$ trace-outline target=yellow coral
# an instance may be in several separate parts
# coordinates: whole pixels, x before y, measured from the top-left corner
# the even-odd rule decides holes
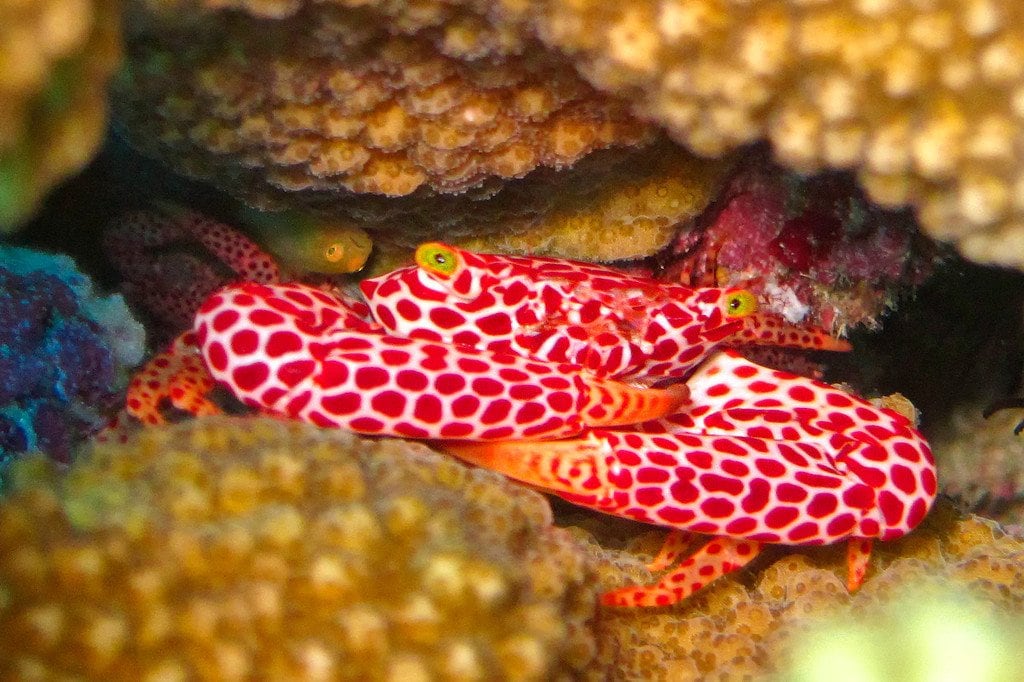
[[[1019,618],[1024,607],[1024,579],[1015,568],[1024,556],[1024,541],[1005,534],[993,523],[971,516],[963,516],[944,500],[915,532],[894,543],[877,543],[870,571],[861,590],[851,595],[845,589],[845,547],[841,545],[819,548],[770,548],[750,568],[715,582],[680,604],[669,608],[632,611],[605,609],[598,624],[598,657],[591,670],[612,670],[611,680],[708,680],[758,679],[787,669],[793,651],[806,650],[801,644],[826,622],[871,623],[880,611],[911,591],[924,590],[936,600],[982,595],[995,613]],[[602,588],[616,587],[629,581],[643,582],[650,579],[641,565],[658,547],[646,542],[646,533],[629,553],[594,548],[594,559]]]
[[[125,446],[98,446],[62,480],[39,476],[37,462],[21,466],[16,492],[0,506],[0,678],[39,679],[71,675],[102,679],[430,679],[541,679],[585,667],[595,648],[586,620],[593,614],[596,598],[581,551],[565,532],[552,528],[545,500],[488,472],[475,471],[419,447],[394,441],[366,442],[347,434],[274,421],[218,418],[147,431]]]
[[[335,194],[340,190],[400,197],[428,187],[444,192],[460,192],[492,177],[517,178],[539,166],[566,167],[592,150],[618,144],[633,145],[649,138],[651,129],[630,116],[625,102],[597,93],[564,64],[538,49],[495,62],[468,64],[440,53],[426,35],[391,35],[359,13],[322,5],[290,18],[270,21],[234,14],[209,14],[203,32],[174,32],[164,22],[151,32],[139,27],[130,44],[133,64],[119,92],[119,111],[136,143],[156,155],[177,160],[193,174],[212,178],[237,192],[254,183],[306,194]],[[256,14],[277,16],[285,12],[256,10]]]
[[[493,194],[414,200],[389,207],[364,200],[334,204],[332,210],[370,227],[375,237],[375,256],[369,270],[378,275],[411,262],[412,250],[422,241],[445,240],[476,251],[559,256],[600,262],[647,257],[668,245],[680,229],[690,226],[718,193],[730,161],[703,161],[675,146],[665,142],[634,150],[610,150],[594,153],[565,171],[539,170],[519,182],[506,184]]]
[[[162,136],[163,155],[194,155],[180,164],[214,173],[208,151],[263,170],[255,174],[290,189],[339,185],[378,192],[386,178],[396,193],[424,182],[443,188],[461,188],[489,174],[512,176],[524,172],[565,141],[572,154],[555,155],[557,164],[609,142],[627,143],[636,131],[620,121],[624,110],[587,91],[565,70],[551,65],[571,63],[596,89],[631,102],[633,113],[657,122],[677,140],[704,155],[717,155],[756,139],[769,138],[782,161],[803,171],[825,167],[856,168],[871,197],[885,204],[913,204],[929,234],[956,242],[964,255],[979,260],[1024,267],[1024,171],[1018,160],[1024,101],[1024,6],[1015,0],[938,0],[926,3],[849,0],[643,0],[611,6],[602,0],[540,0],[536,2],[461,0],[402,2],[344,2],[328,8],[297,0],[236,0],[227,4],[261,17],[290,17],[310,36],[337,35],[321,30],[325,15],[343,15],[369,35],[366,25],[387,24],[390,31],[458,71],[469,86],[455,88],[465,97],[550,112],[537,123],[544,145],[523,135],[478,163],[445,147],[462,143],[468,131],[442,115],[447,134],[410,133],[407,118],[422,115],[406,101],[378,113],[385,147],[422,139],[415,154],[364,158],[365,143],[321,146],[321,133],[268,138],[268,121],[242,121],[241,131],[255,126],[256,138],[277,140],[259,153],[241,153],[232,127],[173,113],[181,103],[171,87],[150,84],[140,99],[166,123],[140,137]],[[567,116],[570,132],[558,136],[552,123],[582,100],[591,114],[611,105],[616,129],[601,137],[607,126],[584,125],[587,116]],[[225,83],[197,98],[233,113],[248,101],[229,85],[253,80],[220,76]],[[358,83],[356,101],[385,102],[376,74],[349,73],[347,83]],[[508,73],[521,73],[525,53],[558,78],[512,78]],[[417,79],[430,70],[400,60],[390,63]],[[336,176],[314,173],[310,156],[321,157]],[[231,54],[250,60],[252,49],[224,49],[223,65]],[[232,173],[221,168],[219,182],[236,187]],[[493,108],[479,104],[472,119],[488,117]],[[173,0],[147,0],[149,7],[175,7]],[[588,143],[580,135],[585,128],[601,139]],[[224,3],[210,1],[187,4],[214,8]],[[474,78],[486,73],[488,88]],[[194,143],[208,152],[186,151]]]
[[[716,154],[762,136],[770,139],[780,159],[801,171],[827,167],[854,167],[872,198],[887,204],[913,204],[925,228],[934,237],[955,240],[966,257],[1024,267],[1024,171],[1018,150],[1024,103],[1024,6],[1014,0],[940,0],[923,4],[887,1],[829,0],[808,3],[795,0],[642,0],[611,11],[600,0],[550,1],[528,6],[503,2],[498,24],[524,22],[551,47],[572,54],[574,63],[598,88],[637,101],[637,111],[661,122],[673,137],[701,153]]]
[[[652,579],[642,564],[656,552],[662,532],[640,524],[572,513],[613,547],[627,542],[625,551],[598,545],[586,530],[553,528],[548,504],[534,492],[399,440],[363,441],[349,434],[271,420],[214,418],[150,430],[124,446],[99,446],[61,478],[40,459],[23,461],[12,472],[14,492],[0,507],[0,676],[31,680],[73,675],[102,679],[150,679],[185,676],[362,679],[411,678],[665,680],[758,678],[786,667],[793,651],[831,614],[848,623],[865,622],[914,586],[940,599],[968,593],[983,596],[998,613],[1020,617],[1024,602],[1024,580],[1017,568],[1024,557],[1024,543],[978,517],[963,516],[942,501],[920,528],[898,542],[878,544],[868,579],[858,593],[848,595],[843,584],[845,547],[771,548],[749,568],[717,581],[682,603],[662,609],[595,609],[598,591]]]
[[[680,229],[703,212],[717,192],[729,163],[700,160],[678,148],[662,144],[623,154],[593,156],[578,163],[579,168],[547,184],[548,204],[540,213],[505,217],[487,224],[481,220],[470,238],[454,240],[461,246],[478,251],[549,255],[594,261],[609,261],[641,258],[653,254],[670,244]],[[508,188],[502,192],[515,197],[520,206],[537,206],[537,201],[520,201],[521,189]],[[499,195],[490,202],[509,201]]]
[[[120,58],[119,3],[114,0],[43,0],[36,2],[0,0],[0,230],[8,230],[27,218],[44,193],[63,178],[84,166],[100,143],[106,120],[106,83]]]

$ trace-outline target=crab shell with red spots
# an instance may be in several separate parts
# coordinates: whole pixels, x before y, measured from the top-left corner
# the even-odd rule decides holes
[[[204,304],[195,320],[196,339],[211,374],[244,401],[271,413],[368,434],[432,439],[457,456],[542,487],[584,506],[681,530],[720,536],[655,585],[606,594],[608,604],[664,604],[679,600],[718,575],[741,566],[756,554],[761,542],[820,544],[847,538],[895,538],[921,521],[935,496],[935,468],[926,443],[905,417],[813,380],[761,367],[722,347],[761,341],[841,350],[844,345],[815,330],[793,330],[758,314],[747,292],[665,286],[607,268],[568,261],[474,254],[441,244],[427,244],[417,252],[418,265],[363,283],[367,303],[300,285],[241,284],[220,290]],[[871,543],[851,543],[851,588],[861,580]]]

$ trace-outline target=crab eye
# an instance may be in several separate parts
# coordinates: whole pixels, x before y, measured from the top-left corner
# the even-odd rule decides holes
[[[459,262],[458,255],[452,247],[437,243],[428,243],[420,246],[416,251],[415,260],[418,265],[433,273],[443,277],[449,277],[456,271]]]
[[[750,291],[744,290],[739,290],[727,294],[725,301],[725,312],[728,317],[745,317],[753,314],[757,312],[758,306],[756,298]]]
[[[328,245],[324,250],[324,257],[328,262],[335,263],[340,261],[345,256],[345,250],[343,245],[337,242],[335,242]]]

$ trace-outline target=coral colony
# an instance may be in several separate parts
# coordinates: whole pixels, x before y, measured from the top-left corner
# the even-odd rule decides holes
[[[960,490],[997,508],[1020,503],[1016,407],[983,423],[977,395],[1015,406],[992,387],[1024,351],[1019,333],[930,344],[1008,360],[962,376],[990,378],[926,401],[928,445],[908,397],[879,390],[917,390],[887,368],[927,346],[915,340],[945,326],[940,307],[905,315],[925,278],[969,260],[1024,269],[1024,168],[1019,151],[1024,110],[1024,5],[1014,0],[937,0],[921,3],[851,0],[539,0],[527,3],[450,0],[326,3],[303,0],[80,0],[0,1],[0,230],[39,248],[0,247],[0,679],[643,680],[824,679],[842,670],[969,670],[997,681],[1021,640],[1024,546],[1018,529],[967,513],[939,493]],[[972,300],[985,286],[965,275],[948,289]],[[911,332],[862,339],[899,315]],[[943,455],[975,457],[943,481]],[[955,361],[908,363],[935,378]],[[1021,315],[1012,295],[991,314]],[[944,629],[950,613],[965,614],[964,628]],[[859,378],[830,385],[840,365]],[[957,643],[936,659],[937,642]]]
[[[95,294],[88,278],[77,270],[71,258],[12,247],[0,247],[0,382],[0,478],[13,455],[40,449],[62,463],[70,461],[72,447],[101,427],[110,408],[117,404],[126,384],[128,370],[143,359],[143,331],[119,296],[102,297]]]

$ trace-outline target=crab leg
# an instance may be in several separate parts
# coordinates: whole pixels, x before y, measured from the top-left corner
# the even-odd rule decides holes
[[[194,334],[187,332],[176,337],[166,349],[149,360],[139,373],[133,378],[127,389],[126,412],[145,424],[156,425],[166,422],[160,408],[164,399],[168,398],[173,406],[197,416],[219,414],[221,410],[206,397],[214,384],[196,348]]]
[[[253,241],[235,229],[197,213],[186,210],[169,203],[159,203],[161,211],[131,211],[122,215],[103,232],[103,252],[125,280],[122,289],[127,297],[176,331],[190,327],[195,313],[205,298],[225,282],[228,268],[240,279],[267,282],[280,280],[280,271],[274,260]],[[188,242],[198,242],[226,267],[218,267],[192,254],[173,250]]]
[[[545,488],[576,504],[677,529],[743,540],[789,544],[822,544],[847,539],[895,539],[919,524],[937,493],[934,464],[927,446],[905,417],[811,379],[763,368],[727,350],[711,357],[689,380],[692,403],[675,415],[637,425],[634,432],[593,428],[580,438],[552,442],[510,443],[441,443],[442,448],[464,459]],[[849,585],[855,588],[863,577],[871,544],[859,542],[850,549]],[[721,562],[716,558],[709,568],[699,562],[681,568],[684,583],[735,564],[734,558]],[[651,588],[657,601],[665,595],[663,587]]]
[[[589,426],[629,424],[674,413],[686,398],[686,388],[642,389],[591,375],[568,363],[543,363],[509,353],[491,353],[469,347],[388,335],[362,317],[365,308],[336,294],[301,285],[267,285],[244,283],[224,288],[207,301],[196,316],[195,328],[201,351],[213,377],[228,386],[241,401],[273,413],[323,426],[340,427],[366,434],[427,438],[470,438],[479,440],[549,438],[577,435]]]
[[[687,558],[679,563],[677,567],[651,586],[628,586],[607,592],[600,597],[603,605],[627,607],[671,605],[693,594],[715,579],[744,567],[758,555],[763,544],[759,542],[721,536],[712,539]]]

